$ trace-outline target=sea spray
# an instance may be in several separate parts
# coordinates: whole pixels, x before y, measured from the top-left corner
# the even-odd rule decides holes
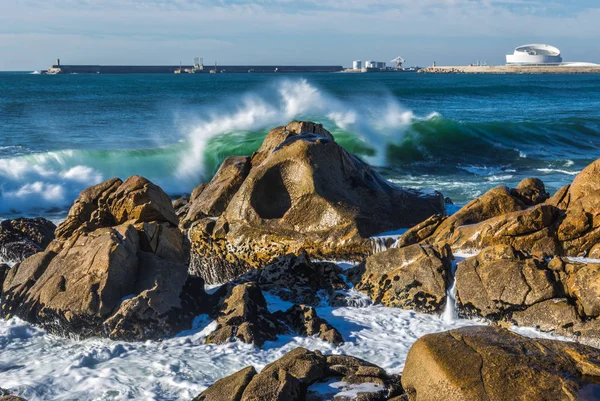
[[[258,148],[268,130],[296,119],[309,119],[322,123],[333,132],[343,146],[348,146],[372,164],[385,166],[387,143],[401,141],[405,132],[413,122],[433,117],[418,118],[412,111],[406,110],[392,96],[384,95],[375,102],[357,95],[356,99],[339,99],[304,79],[283,79],[231,99],[225,103],[199,109],[197,118],[190,117],[181,127],[188,132],[176,137],[177,142],[149,149],[107,150],[69,149],[0,159],[0,218],[15,215],[46,215],[50,209],[60,208],[64,214],[82,189],[113,177],[123,178],[136,174],[146,177],[171,194],[189,193],[197,185],[208,180],[225,157],[232,154],[250,154]],[[211,164],[207,166],[207,151],[210,157]]]

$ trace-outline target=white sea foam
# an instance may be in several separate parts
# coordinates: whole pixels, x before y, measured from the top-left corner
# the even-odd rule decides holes
[[[542,168],[538,168],[537,171],[545,173],[556,173],[574,176],[580,173],[580,171],[570,171],[562,169]]]

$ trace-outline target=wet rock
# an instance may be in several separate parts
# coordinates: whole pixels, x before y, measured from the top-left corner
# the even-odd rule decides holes
[[[326,320],[319,317],[313,307],[302,305],[295,305],[284,312],[279,312],[275,314],[278,319],[290,328],[296,333],[303,336],[316,336],[321,339],[336,345],[342,344],[345,341],[339,331],[329,324]]]
[[[45,251],[32,256],[13,268],[6,277],[3,287],[4,299],[1,306],[3,317],[18,316],[30,322],[40,324],[51,332],[61,334],[75,333],[85,336],[104,336],[128,340],[141,340],[151,338],[163,338],[190,327],[193,317],[201,313],[205,296],[201,279],[188,277],[187,268],[188,242],[177,227],[175,214],[168,196],[159,188],[142,177],[133,176],[124,182],[114,179],[84,190],[70,210],[68,219],[57,229],[57,239],[50,244]],[[195,291],[194,295],[185,294],[186,290]]]
[[[401,248],[394,248],[368,257],[365,263],[360,265],[349,272],[349,278],[355,285],[356,289],[369,295],[375,302],[388,306],[416,310],[428,313],[438,312],[442,310],[446,301],[446,289],[450,278],[451,256],[447,247],[439,250],[429,246],[416,244]]]
[[[214,343],[221,344],[231,341],[236,338],[246,343],[255,344],[260,347],[267,341],[275,341],[278,334],[284,331],[280,322],[268,311],[266,301],[259,288],[253,283],[246,283],[227,289],[227,294],[220,308],[217,319],[218,327],[206,339],[207,343]]]
[[[324,319],[319,317],[314,308],[303,305],[295,305],[286,311],[279,311],[273,314],[268,310],[266,301],[260,289],[256,283],[251,282],[243,284],[222,286],[213,296],[218,299],[216,307],[216,318],[218,326],[207,338],[207,343],[216,343],[220,344],[236,340],[261,346],[267,341],[275,341],[278,334],[284,334],[293,333],[304,336],[315,336],[334,344],[341,344],[343,340],[341,334]]]
[[[279,257],[262,269],[251,272],[250,276],[262,290],[268,291],[286,301],[306,305],[319,306],[322,301],[326,301],[335,295],[337,290],[345,290],[349,288],[342,275],[342,270],[336,263],[322,262],[312,262],[306,253],[302,252],[297,256],[292,254]]]
[[[252,169],[216,223],[210,237],[196,230],[192,223],[189,234],[193,246],[192,271],[201,276],[209,283],[225,282],[248,270],[265,266],[276,257],[305,250],[309,255],[322,259],[360,260],[372,252],[373,244],[369,237],[375,234],[413,225],[436,213],[444,213],[443,196],[438,193],[425,193],[393,186],[358,158],[348,153],[334,141],[331,135],[320,130],[313,124],[296,122],[267,136],[265,142],[252,161]],[[315,132],[304,132],[299,129],[309,129]]]
[[[0,296],[1,294],[1,290],[5,279],[8,274],[9,270],[10,270],[10,266],[6,264],[0,264]]]
[[[198,396],[193,399],[193,401],[238,401],[241,399],[243,392],[253,378],[257,373],[254,367],[250,366],[237,372],[232,375],[219,380],[214,383],[207,389]]]
[[[531,206],[545,202],[549,198],[549,194],[546,191],[544,183],[539,178],[526,178],[520,182],[516,188],[510,190],[511,195],[520,200],[526,205]]]
[[[43,218],[38,217],[33,219],[24,218],[20,218],[12,220],[5,220],[0,222],[0,260],[10,261],[16,263],[23,260],[37,252],[43,251],[54,238],[54,234],[56,227],[53,223]]]
[[[579,344],[557,341],[526,338],[504,329],[492,327],[468,327],[451,331],[423,336],[410,348],[402,377],[402,384],[410,400],[450,401],[509,400],[565,400],[586,399],[584,392],[596,389],[600,375],[600,352],[596,349]]]
[[[380,368],[363,360],[349,356],[335,355],[325,357],[318,351],[312,352],[302,348],[296,348],[278,360],[266,366],[259,374],[253,375],[254,370],[250,367],[224,379],[218,381],[202,393],[195,401],[247,400],[303,400],[322,401],[332,399],[325,394],[314,391],[312,386],[318,386],[328,382],[342,384],[339,388],[357,389],[356,384],[372,384],[372,390],[360,392],[355,400],[382,400],[395,399],[403,393],[398,375],[388,375]],[[225,384],[233,383],[235,390],[236,398],[219,398],[219,389],[226,390]],[[238,397],[239,383],[246,384]],[[344,400],[345,398],[336,397],[335,400]],[[204,396],[209,393],[212,397]],[[250,376],[250,382],[246,383]]]
[[[182,221],[182,227],[187,228],[194,222],[205,217],[214,217],[219,216],[224,212],[232,198],[238,190],[250,171],[251,165],[250,158],[242,156],[231,156],[225,159],[213,178],[208,184],[202,187],[200,191],[192,194],[192,200],[189,206],[189,210],[186,216]]]
[[[457,265],[456,274],[457,306],[468,315],[482,316],[487,318],[502,319],[508,311],[520,310],[557,296],[554,276],[543,259],[527,258],[508,245],[498,245],[483,250],[478,256],[466,259]]]

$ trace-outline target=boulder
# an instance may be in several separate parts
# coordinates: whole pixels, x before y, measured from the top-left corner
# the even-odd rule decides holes
[[[558,238],[561,243],[564,256],[593,256],[598,250],[597,246],[600,242],[600,186],[597,190],[586,195],[580,194],[580,197],[576,199],[571,198],[563,220],[558,228]]]
[[[262,147],[253,157],[251,170],[209,233],[205,224],[198,229],[192,223],[189,233],[193,248],[191,272],[200,275],[209,283],[225,282],[248,270],[265,266],[276,257],[305,250],[309,255],[322,259],[360,260],[372,252],[373,243],[369,237],[379,233],[413,225],[436,213],[444,213],[443,195],[436,193],[428,193],[395,187],[384,179],[369,166],[337,144],[330,134],[313,124],[295,122],[268,135]]]
[[[75,202],[66,221],[57,228],[57,239],[50,244],[45,251],[32,256],[10,270],[3,284],[4,298],[1,307],[3,317],[18,316],[58,334],[76,333],[85,336],[101,336],[129,340],[167,337],[190,327],[193,318],[203,310],[204,290],[201,278],[188,277],[187,256],[190,248],[185,237],[177,227],[175,214],[168,196],[145,178],[134,176],[124,182],[114,179],[85,190]]]
[[[539,178],[526,178],[519,183],[516,188],[509,190],[512,196],[520,200],[526,205],[531,206],[545,202],[549,198],[549,194],[546,191],[544,183]]]
[[[354,283],[357,290],[366,293],[376,302],[386,306],[406,308],[428,313],[438,312],[442,311],[446,301],[446,289],[450,280],[451,260],[452,256],[447,248],[438,249],[425,245],[416,244],[401,248],[394,248],[368,257],[366,261],[349,272],[349,278]]]
[[[207,185],[203,185],[200,191],[193,194],[188,210],[187,214],[180,224],[186,229],[194,222],[205,217],[216,217],[221,215],[227,207],[231,199],[238,190],[250,171],[251,165],[250,158],[242,156],[230,156],[224,160],[220,167],[211,181]]]
[[[467,226],[483,222],[483,221],[509,213],[524,210],[528,207],[522,201],[511,194],[511,190],[505,186],[499,186],[490,190],[480,197],[470,202],[455,213],[440,223],[427,242],[432,243],[439,241],[449,240],[452,236],[458,227]]]
[[[569,203],[577,200],[594,193],[600,190],[600,158],[587,167],[577,175],[568,190]]]
[[[257,375],[251,366],[216,382],[197,397],[193,401],[209,401],[250,400],[254,401],[285,400],[306,400],[321,401],[330,400],[329,394],[315,391],[316,387],[320,387],[329,382],[343,385],[338,387],[340,393],[345,390],[364,389],[358,396],[357,400],[391,400],[403,393],[400,383],[399,376],[386,374],[384,370],[363,360],[349,356],[339,355],[333,355],[326,357],[318,351],[312,352],[302,348],[296,348],[286,354],[278,360],[268,365]],[[367,390],[363,387],[356,387],[361,384],[371,384],[371,390]],[[344,400],[345,398],[336,397],[335,400]]]
[[[56,227],[52,222],[40,217],[32,219],[26,218],[22,218],[0,221],[0,261],[17,263],[36,253],[45,249],[54,238],[54,234]]]
[[[207,337],[206,342],[221,344],[237,339],[243,342],[261,346],[267,341],[273,341],[277,339],[277,334],[282,333],[284,329],[279,321],[268,311],[266,301],[259,288],[253,283],[246,283],[234,287],[226,286],[226,294],[218,313],[216,330]]]
[[[579,315],[585,318],[596,318],[600,316],[600,263],[587,263],[567,261],[564,266],[565,273],[563,283],[567,295],[575,301]]]
[[[302,305],[295,305],[284,312],[279,312],[275,314],[278,319],[290,328],[296,333],[303,336],[316,336],[321,339],[336,345],[342,344],[345,341],[339,331],[329,324],[326,320],[319,317],[313,307]]]
[[[600,277],[600,263],[574,261],[567,258],[556,257],[549,262],[543,258],[524,254],[507,245],[498,245],[485,249],[475,257],[468,258],[458,264],[455,275],[457,292],[456,301],[459,314],[464,317],[481,317],[505,324],[532,327],[548,332],[553,331],[566,336],[576,336],[580,341],[591,344],[600,339],[600,325],[590,323],[600,317],[599,289]]]
[[[278,334],[287,334],[291,332],[303,336],[314,336],[337,345],[343,342],[341,334],[324,319],[320,318],[313,307],[302,305],[295,305],[286,311],[280,311],[272,313],[268,310],[266,301],[258,285],[252,282],[236,285],[232,284],[221,287],[212,297],[216,299],[215,314],[218,327],[207,337],[206,342],[221,344],[236,340],[256,345],[260,347],[267,341],[275,341]]]
[[[556,226],[559,222],[561,217],[561,211],[552,205],[541,204],[525,210],[509,213],[489,219],[479,223],[457,227],[450,238],[445,242],[441,240],[441,244],[449,244],[453,249],[472,250],[480,250],[496,244],[510,245],[519,250],[524,252],[550,256],[560,254],[560,246],[556,234]]]
[[[519,253],[512,247],[508,245],[499,245],[485,249],[477,256],[466,259],[458,264],[455,275],[457,296],[457,305],[462,312],[469,316],[479,316],[499,320],[503,319],[508,312],[523,309],[533,305],[556,297],[558,294],[553,273],[547,266],[544,259],[528,258]]]
[[[577,400],[596,399],[591,395],[597,392],[600,375],[600,351],[584,345],[558,341],[526,338],[501,328],[477,326],[422,336],[411,348],[407,357],[402,377],[402,384],[410,400],[447,401],[471,401],[488,400],[493,401],[518,400]]]

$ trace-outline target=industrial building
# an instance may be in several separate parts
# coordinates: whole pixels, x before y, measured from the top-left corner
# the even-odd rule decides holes
[[[560,50],[556,47],[545,44],[530,44],[520,46],[515,49],[513,54],[509,55],[506,55],[506,65],[537,65],[560,64],[563,62]]]

